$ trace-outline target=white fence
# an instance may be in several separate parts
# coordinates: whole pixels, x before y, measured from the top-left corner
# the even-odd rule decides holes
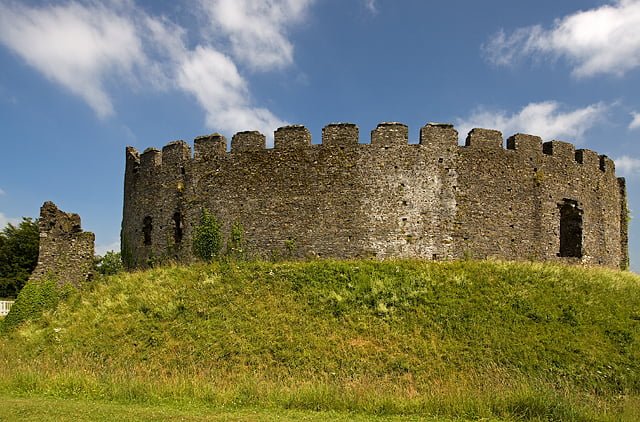
[[[8,314],[10,309],[14,302],[15,301],[0,301],[0,316],[5,316]]]

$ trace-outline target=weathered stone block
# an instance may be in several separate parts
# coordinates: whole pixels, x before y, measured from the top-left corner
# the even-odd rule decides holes
[[[518,133],[512,136],[507,139],[507,149],[526,152],[530,153],[539,154],[542,152],[542,139],[538,136],[531,135]]]
[[[266,147],[266,137],[258,131],[245,131],[237,133],[232,137],[231,146],[231,152],[237,152],[263,151]]]
[[[421,128],[420,135],[420,144],[425,146],[431,150],[447,150],[457,146],[458,140],[458,133],[455,129],[452,124],[444,123],[428,123],[423,127]]]
[[[371,145],[376,146],[386,147],[400,145],[408,145],[408,127],[402,123],[392,122],[385,122],[378,125],[376,129],[371,132]]]
[[[591,171],[595,170],[599,168],[600,159],[597,153],[594,151],[586,149],[579,149],[575,151],[575,156],[576,162],[583,165],[585,169],[589,169]]]
[[[358,144],[359,140],[359,129],[355,124],[349,123],[333,123],[324,127],[322,131],[322,144],[325,146],[354,146]]]
[[[571,144],[567,142],[553,140],[555,141],[551,141],[543,143],[543,153],[557,158],[561,160],[564,160],[568,163],[575,160],[575,147]]]
[[[483,149],[502,149],[503,138],[501,131],[479,128],[474,128],[469,133],[466,139],[465,146]]]
[[[224,156],[227,149],[227,141],[225,137],[215,132],[214,134],[197,137],[194,141],[194,157],[196,161],[204,161],[215,158]]]
[[[291,125],[289,126],[281,127],[276,130],[274,134],[274,147],[277,149],[292,149],[309,147],[311,144],[311,135],[308,129],[301,125]]]

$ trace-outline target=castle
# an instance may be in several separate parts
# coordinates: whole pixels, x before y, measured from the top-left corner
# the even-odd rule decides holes
[[[216,134],[195,138],[193,157],[189,146],[183,141],[171,142],[160,150],[150,148],[139,154],[133,147],[127,147],[121,241],[124,263],[132,269],[167,259],[187,262],[193,259],[193,234],[205,209],[220,221],[222,237],[228,244],[232,227],[241,227],[245,252],[252,257],[414,258],[444,260],[469,257],[514,260],[560,261],[624,268],[628,265],[627,213],[625,179],[616,177],[612,159],[561,141],[544,142],[537,136],[518,134],[508,138],[504,149],[502,134],[496,130],[472,129],[464,146],[458,146],[458,134],[452,125],[431,123],[421,128],[419,144],[408,144],[408,127],[400,123],[383,123],[371,132],[371,144],[360,144],[358,129],[354,124],[343,123],[324,126],[321,144],[312,144],[310,132],[303,126],[286,126],[274,131],[274,148],[266,148],[266,137],[258,132],[235,133],[228,151],[226,137]]]

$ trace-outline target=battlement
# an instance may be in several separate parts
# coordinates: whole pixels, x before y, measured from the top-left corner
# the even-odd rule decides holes
[[[161,149],[149,148],[141,153],[127,146],[122,239],[122,250],[127,252],[130,267],[141,267],[160,259],[186,261],[193,260],[192,239],[204,208],[216,215],[226,249],[241,250],[258,257],[405,257],[429,259],[452,259],[464,256],[575,262],[620,267],[627,261],[626,193],[624,180],[615,178],[614,162],[604,155],[557,140],[545,142],[538,136],[519,133],[505,139],[499,130],[473,128],[460,146],[456,129],[449,123],[428,123],[420,128],[418,143],[410,142],[408,125],[398,122],[382,122],[371,131],[369,142],[361,143],[359,127],[352,123],[332,123],[323,127],[320,142],[314,145],[310,131],[302,125],[283,126],[274,132],[274,148],[267,148],[265,135],[256,131],[238,132],[229,139],[218,133],[195,138],[192,149],[185,141],[172,141]],[[230,245],[233,227],[242,227],[246,246]]]
[[[309,147],[311,144],[311,135],[308,129],[301,125],[291,125],[283,127],[277,129],[274,134],[274,147],[277,149],[292,149]]]
[[[214,134],[197,137],[194,141],[195,161],[206,161],[223,156],[224,156],[227,150],[227,139],[223,136],[215,132]]]
[[[554,140],[545,142],[538,136],[520,133],[510,136],[504,143],[502,132],[493,129],[474,128],[468,133],[463,146],[458,145],[458,133],[452,124],[445,123],[427,123],[420,131],[420,136],[418,145],[437,155],[438,151],[462,152],[467,149],[489,153],[501,153],[522,154],[527,157],[535,156],[542,160],[546,158],[569,164],[579,164],[583,167],[614,175],[615,169],[613,161],[607,157],[587,149],[575,149],[574,145],[567,142]],[[227,137],[217,133],[197,137],[194,141],[194,156],[189,145],[183,141],[172,141],[161,149],[147,148],[141,155],[134,147],[126,147],[127,173],[136,173],[141,170],[151,172],[158,168],[183,168],[186,163],[192,162],[202,163],[231,156],[235,154],[256,153],[269,150],[266,146],[266,136],[257,131],[242,131],[232,136],[230,150],[227,149]],[[316,147],[341,148],[384,148],[401,147],[409,145],[409,128],[405,124],[397,122],[382,122],[371,132],[369,144],[359,144],[359,127],[352,123],[330,123],[322,129],[322,143],[318,145],[312,144],[312,135],[304,125],[291,125],[278,128],[274,133],[274,151],[300,151]]]
[[[385,122],[379,124],[376,129],[371,132],[371,145],[376,146],[381,146],[386,147],[398,145],[404,145],[408,144],[408,127],[402,123],[394,122]]]
[[[266,149],[266,137],[258,131],[243,131],[235,134],[232,139],[231,144],[231,152],[234,153],[239,152],[243,152],[260,151]]]
[[[503,140],[501,132],[496,130],[477,128],[473,128],[466,137],[465,147],[468,147],[492,150],[498,149],[502,149]]]

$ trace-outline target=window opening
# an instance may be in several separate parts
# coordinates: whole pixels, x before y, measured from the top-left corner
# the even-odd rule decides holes
[[[182,216],[180,212],[175,212],[173,216],[174,226],[174,240],[176,244],[180,244],[182,241],[183,233],[183,229]]]
[[[582,258],[582,253],[583,222],[582,215],[583,211],[578,206],[577,201],[566,199],[559,205],[560,211],[560,251],[558,255],[561,257],[569,257]]]
[[[152,244],[151,235],[153,226],[152,225],[152,219],[150,216],[146,216],[143,220],[143,225],[144,245],[148,246]]]

